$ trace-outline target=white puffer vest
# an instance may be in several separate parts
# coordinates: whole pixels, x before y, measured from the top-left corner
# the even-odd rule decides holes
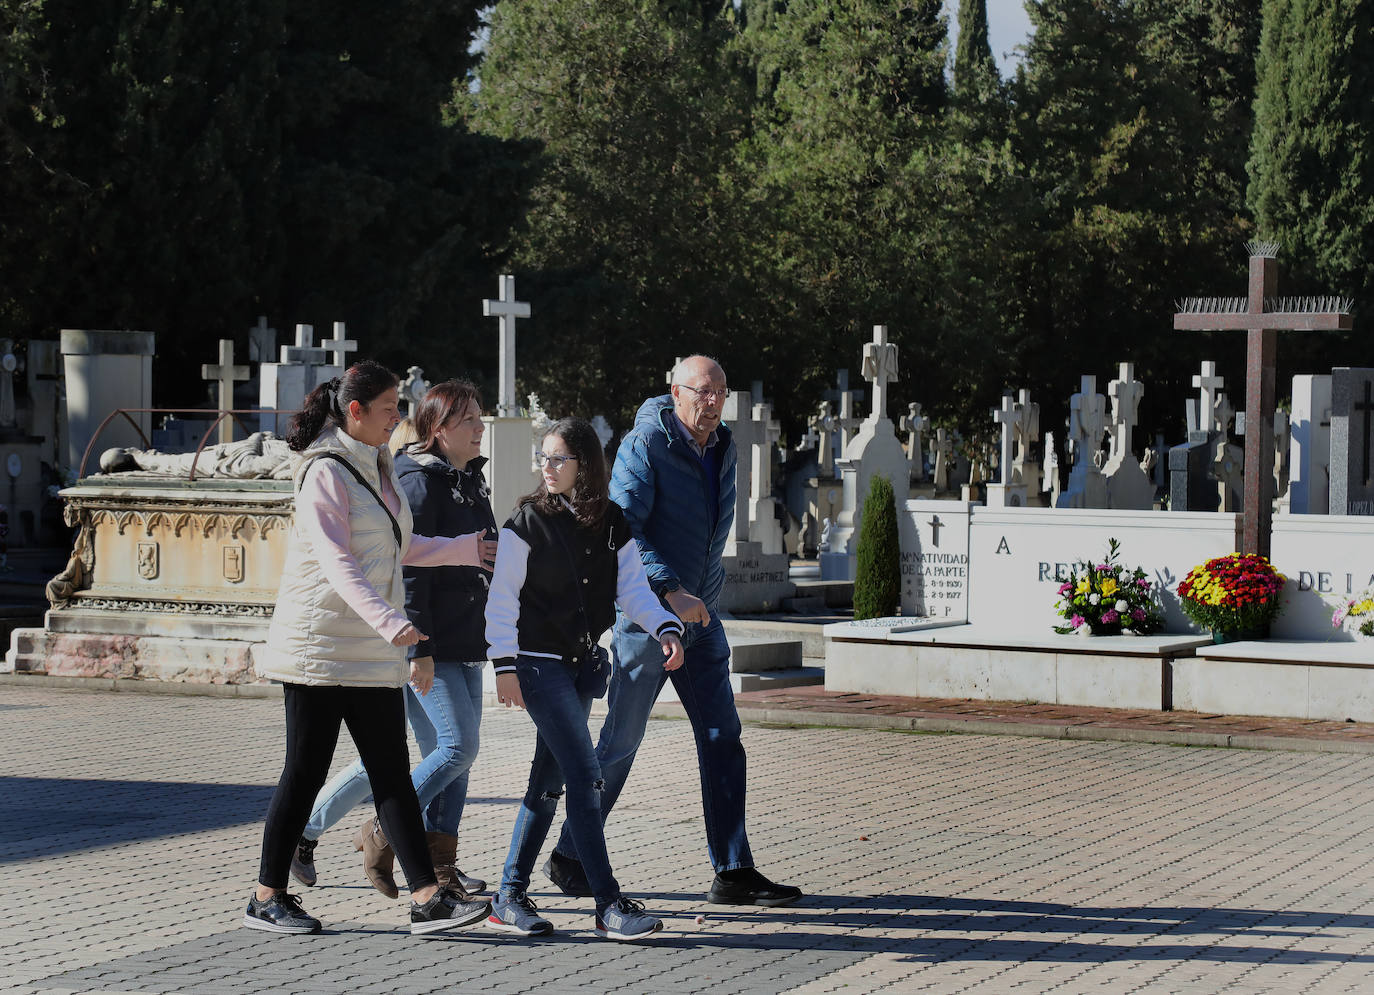
[[[404,649],[393,646],[351,609],[325,575],[309,543],[293,523],[284,572],[266,645],[255,666],[260,676],[290,684],[401,687],[410,675]],[[349,502],[350,549],[368,582],[389,605],[403,612],[405,599],[401,563],[412,534],[413,520],[407,501],[402,498],[396,519],[401,529],[402,546],[398,547],[388,510],[346,469],[331,459],[317,459],[325,451],[343,457],[381,494],[381,474],[386,474],[396,495],[402,494],[388,450],[364,445],[337,428],[329,427],[303,452],[294,478],[297,495],[307,472],[335,472],[347,487]]]

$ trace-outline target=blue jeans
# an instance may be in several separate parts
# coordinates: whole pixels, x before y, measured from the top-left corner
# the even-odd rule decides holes
[[[577,692],[572,672],[558,660],[517,656],[516,669],[526,709],[537,729],[536,746],[527,789],[518,812],[502,877],[502,896],[528,891],[532,870],[552,824],[566,782],[567,817],[564,831],[571,833],[599,911],[621,895],[611,869],[605,843],[600,802],[604,783],[587,724],[593,697]]]
[[[652,634],[629,622],[623,614],[618,616],[612,644],[614,663],[609,689],[608,710],[596,750],[606,784],[600,800],[604,823],[623,788],[646,729],[648,718],[666,679],[670,677],[693,728],[697,753],[708,854],[716,873],[754,866],[745,826],[746,760],[729,672],[729,647],[721,621],[713,616],[710,625],[690,624],[684,637],[685,664],[674,672],[664,671],[661,644]],[[555,849],[560,855],[582,857],[566,822]]]
[[[482,665],[436,661],[434,685],[427,696],[418,696],[408,684],[405,689],[406,713],[423,758],[410,775],[423,812],[426,831],[456,836],[466,800],[470,768],[477,757],[482,706]],[[372,788],[360,759],[331,779],[319,793],[303,836],[316,841],[325,831],[367,798]]]

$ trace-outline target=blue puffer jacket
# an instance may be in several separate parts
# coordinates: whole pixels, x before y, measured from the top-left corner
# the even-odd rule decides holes
[[[717,429],[718,446],[722,447],[717,507],[710,508],[710,489],[703,475],[701,463],[671,423],[675,416],[671,394],[644,401],[637,413],[634,427],[621,441],[615,461],[610,488],[611,499],[623,509],[641,553],[650,586],[660,596],[675,583],[702,600],[714,615],[724,580],[722,557],[735,512],[737,455],[730,430],[722,423]]]

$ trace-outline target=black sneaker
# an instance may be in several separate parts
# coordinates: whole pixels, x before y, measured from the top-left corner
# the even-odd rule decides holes
[[[486,900],[472,900],[449,888],[440,888],[432,898],[422,906],[412,901],[410,908],[410,933],[421,935],[472,925],[486,918],[490,911],[490,903]]]
[[[313,854],[318,842],[302,836],[293,855],[290,867],[290,873],[299,883],[307,887],[313,887],[317,881],[317,876],[313,861]]]
[[[742,868],[717,874],[707,896],[707,901],[716,904],[770,906],[783,906],[797,902],[802,896],[800,889],[792,886],[781,885],[770,881],[754,868]]]
[[[543,868],[543,872],[556,887],[565,895],[571,897],[595,897],[579,860],[559,854],[555,849]]]
[[[252,896],[243,920],[244,926],[269,932],[287,934],[315,934],[321,932],[321,922],[308,915],[301,907],[297,896],[280,892],[261,902]]]

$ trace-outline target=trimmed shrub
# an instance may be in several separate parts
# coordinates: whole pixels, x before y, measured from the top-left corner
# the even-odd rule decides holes
[[[893,486],[885,476],[875,475],[872,479],[863,507],[857,551],[857,568],[853,597],[855,620],[896,615],[900,601],[900,554],[898,524]]]

